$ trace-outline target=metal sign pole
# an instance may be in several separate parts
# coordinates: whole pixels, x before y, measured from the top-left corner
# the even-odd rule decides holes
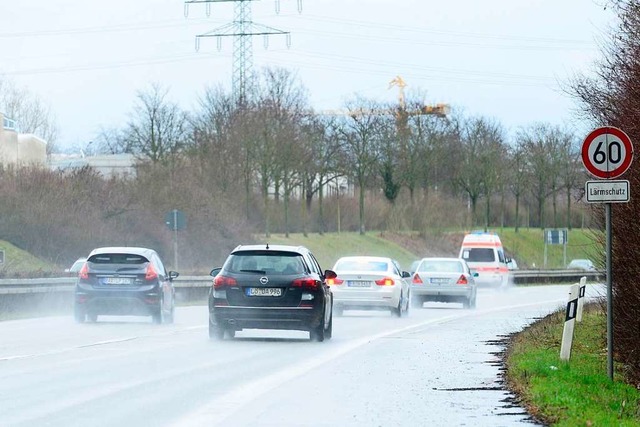
[[[611,203],[605,203],[606,241],[606,276],[607,298],[607,371],[610,380],[613,380],[613,307],[612,282],[612,273],[611,258],[612,250],[611,227]]]
[[[178,210],[174,209],[173,212],[173,223],[174,245],[174,267],[177,271],[179,269],[178,264],[178,242],[177,238],[178,222]]]

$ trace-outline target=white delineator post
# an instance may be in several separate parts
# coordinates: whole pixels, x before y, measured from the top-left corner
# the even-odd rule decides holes
[[[577,323],[582,321],[583,308],[586,290],[586,278],[584,275],[580,280],[579,286],[578,303],[576,318]]]
[[[560,355],[560,359],[566,361],[570,360],[571,349],[578,305],[579,285],[575,284],[570,287],[569,296],[565,314],[565,320],[562,339]]]

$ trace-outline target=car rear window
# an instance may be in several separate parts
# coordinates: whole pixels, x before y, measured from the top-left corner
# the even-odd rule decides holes
[[[95,264],[142,264],[148,262],[147,258],[143,256],[135,254],[119,254],[100,254],[90,257],[88,261]]]
[[[419,267],[419,272],[463,272],[463,268],[461,263],[457,261],[424,261]]]
[[[494,250],[493,248],[470,248],[463,250],[462,258],[469,262],[495,262],[496,260]]]
[[[231,255],[224,267],[226,271],[235,273],[248,272],[256,272],[262,274],[301,274],[306,271],[305,264],[301,254],[291,252],[269,251],[247,251],[245,252],[238,252]]]
[[[388,270],[389,266],[388,262],[384,261],[360,260],[344,259],[340,260],[336,263],[335,270],[342,271],[359,271],[363,272],[372,271],[383,272]]]

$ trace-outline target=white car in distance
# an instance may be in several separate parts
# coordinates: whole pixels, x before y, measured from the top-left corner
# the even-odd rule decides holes
[[[402,317],[408,313],[410,301],[410,285],[406,278],[410,277],[409,273],[401,270],[399,264],[391,258],[370,256],[350,256],[338,259],[333,268],[337,275],[336,279],[328,279],[327,282],[331,288],[334,300],[334,313],[339,316],[343,314],[344,310],[388,310],[397,317]]]

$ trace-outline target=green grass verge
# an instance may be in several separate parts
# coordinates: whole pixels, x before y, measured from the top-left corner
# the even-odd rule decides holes
[[[373,232],[363,235],[352,232],[343,232],[341,233],[310,234],[306,237],[300,233],[292,233],[288,238],[281,234],[275,234],[268,238],[262,237],[261,241],[273,244],[302,245],[311,250],[318,260],[323,269],[331,269],[337,260],[341,256],[358,255],[385,256],[397,260],[405,270],[418,256]]]
[[[22,277],[20,276],[37,277],[48,276],[62,273],[58,267],[53,264],[49,263],[38,258],[6,241],[0,240],[0,250],[4,250],[4,263],[0,264],[0,277]]]
[[[521,268],[544,268],[544,254],[545,248],[543,236],[543,230],[520,228],[517,234],[514,228],[491,229],[499,235],[507,251],[511,255],[515,254],[516,258]],[[568,241],[566,249],[566,264],[572,259],[585,258],[591,259],[596,265],[604,255],[602,246],[597,241],[595,232],[587,229],[573,229],[568,231]],[[564,245],[547,245],[547,259],[546,268],[552,269],[565,267]]]
[[[640,391],[625,383],[618,367],[613,383],[608,378],[606,364],[606,317],[599,306],[591,306],[585,311],[582,323],[576,323],[570,362],[561,362],[559,357],[564,317],[564,312],[555,313],[527,328],[513,338],[507,354],[507,381],[511,389],[517,393],[532,414],[546,423],[556,426],[640,426]]]

